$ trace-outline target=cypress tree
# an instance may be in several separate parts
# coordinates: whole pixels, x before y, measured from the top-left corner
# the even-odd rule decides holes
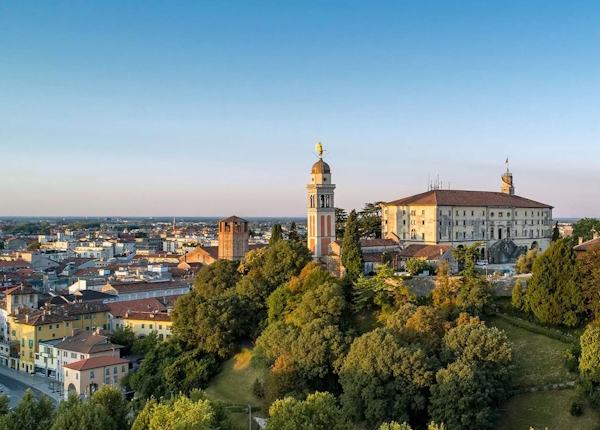
[[[350,213],[346,222],[345,231],[342,248],[342,252],[341,261],[346,270],[346,275],[349,280],[356,281],[363,272],[363,260],[357,216],[356,210],[352,210]]]
[[[520,280],[519,281],[518,279],[513,288],[512,295],[512,305],[515,309],[519,310],[523,308],[523,291],[522,284]]]
[[[574,326],[578,323],[584,308],[584,300],[580,285],[580,278],[576,256],[572,248],[561,239],[553,243],[534,264],[533,273],[530,279],[525,297],[528,306],[541,323],[560,324],[568,326]]]
[[[277,241],[282,240],[282,232],[281,225],[279,224],[274,224],[272,230],[272,232],[271,237],[269,241],[269,245],[271,246],[277,242]]]
[[[293,221],[290,226],[290,228],[288,236],[288,240],[293,241],[299,241],[300,239],[300,237],[297,231],[297,227],[295,221]]]
[[[555,242],[560,239],[560,232],[558,227],[558,223],[556,223],[553,230],[552,237],[552,242]]]

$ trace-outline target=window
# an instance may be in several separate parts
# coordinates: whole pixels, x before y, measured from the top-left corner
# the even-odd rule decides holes
[[[422,215],[425,215],[425,210],[422,210]],[[538,215],[539,217],[539,212]]]
[[[33,344],[34,344],[33,340],[29,340],[29,348],[33,348]]]
[[[67,352],[65,351],[63,351],[63,356],[66,357],[67,357]]]
[[[141,324],[141,328],[144,329],[145,328],[145,324]]]
[[[498,215],[499,217],[503,217],[503,212],[499,212]]]
[[[448,211],[448,216],[451,216],[451,210]]]
[[[456,226],[460,225],[459,224],[459,221],[455,221]]]
[[[13,337],[16,336],[16,331],[14,330],[12,330],[12,335]]]
[[[66,327],[69,328],[70,324],[69,322],[66,322]]]
[[[456,239],[460,238],[459,237],[459,233],[457,231],[456,233]]]
[[[103,312],[103,317],[106,317],[107,316],[107,312]]]
[[[403,220],[403,225],[406,225],[406,220]]]
[[[73,352],[71,352],[71,358],[77,359],[75,358],[77,358],[77,354]]]
[[[463,216],[466,216],[466,211],[463,211]]]
[[[108,368],[106,368],[106,375],[110,375],[110,369]]]
[[[90,371],[90,379],[94,379],[94,371]]]
[[[113,369],[113,374],[117,374],[117,368],[116,365]]]
[[[440,209],[439,214],[441,216],[442,216],[442,212]]]
[[[106,377],[105,382],[107,385],[110,384],[110,377]]]
[[[97,318],[97,314],[93,314],[93,318],[96,319]]]
[[[82,354],[80,354],[80,360],[83,360],[84,359],[84,355]]]
[[[459,214],[459,211],[456,211],[456,216],[460,215]]]
[[[60,324],[56,324],[56,329],[59,329]]]
[[[76,373],[75,378],[76,376],[76,380],[78,380],[78,373]],[[68,372],[67,375],[68,377]]]
[[[49,330],[52,330],[52,325],[49,325]]]
[[[25,346],[25,342],[23,337],[22,339],[22,340],[21,344],[23,348]]]
[[[494,217],[494,212],[491,212],[490,215],[492,217]]]
[[[409,213],[413,216],[417,215],[416,214],[416,211],[414,210],[413,210]]]
[[[122,365],[122,370],[121,368],[122,372],[125,372],[125,365]]]
[[[159,330],[162,330],[162,325],[159,325]]]
[[[113,382],[115,385],[118,381],[118,378],[119,377],[115,376],[113,378]]]
[[[68,376],[68,371],[69,370],[65,371],[65,376],[69,377]],[[77,374],[76,375],[77,377]]]
[[[463,221],[463,226],[466,226],[466,221]]]
[[[422,225],[425,225],[425,221],[423,219],[422,221]],[[538,223],[539,223],[539,222],[538,221]]]
[[[149,324],[149,329],[152,330],[153,329],[153,325],[151,324]]]
[[[38,328],[39,333],[40,332],[42,331],[42,327],[40,325]]]
[[[89,326],[86,326],[86,331],[89,331]]]

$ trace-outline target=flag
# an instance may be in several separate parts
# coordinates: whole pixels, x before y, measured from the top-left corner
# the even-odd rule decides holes
[[[505,163],[508,164],[509,163],[509,159],[507,157]]]

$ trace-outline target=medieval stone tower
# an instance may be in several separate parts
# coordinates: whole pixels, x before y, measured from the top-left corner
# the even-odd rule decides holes
[[[248,243],[249,239],[249,232],[248,223],[249,222],[239,217],[233,216],[226,219],[219,221],[219,230],[218,237],[219,241],[218,254],[218,259],[239,260],[243,259],[247,252],[249,247]]]
[[[329,165],[322,160],[322,148],[319,143],[317,147],[320,159],[312,166],[311,177],[311,183],[307,184],[308,196],[307,243],[309,249],[316,259],[328,254],[328,247],[331,242],[335,240],[335,217],[334,194],[335,185],[331,183],[331,173]]]
[[[512,196],[515,195],[515,189],[513,183],[513,179],[512,172],[511,174],[507,168],[506,174],[505,172],[502,176],[502,178],[503,184],[501,190],[502,193],[507,194]]]

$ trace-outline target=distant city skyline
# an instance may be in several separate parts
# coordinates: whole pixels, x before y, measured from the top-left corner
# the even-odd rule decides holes
[[[427,191],[427,179],[439,176],[445,188],[499,191],[508,156],[518,195],[554,206],[554,218],[600,216],[598,152],[600,145],[600,7],[599,1],[405,2],[190,2],[158,3],[109,1],[100,3],[57,2],[30,4],[15,2],[0,4],[0,151],[1,157],[0,216],[220,216],[234,213],[246,217],[306,216],[306,190],[317,142],[322,141],[337,189],[335,206],[360,209],[366,202],[389,201]]]

